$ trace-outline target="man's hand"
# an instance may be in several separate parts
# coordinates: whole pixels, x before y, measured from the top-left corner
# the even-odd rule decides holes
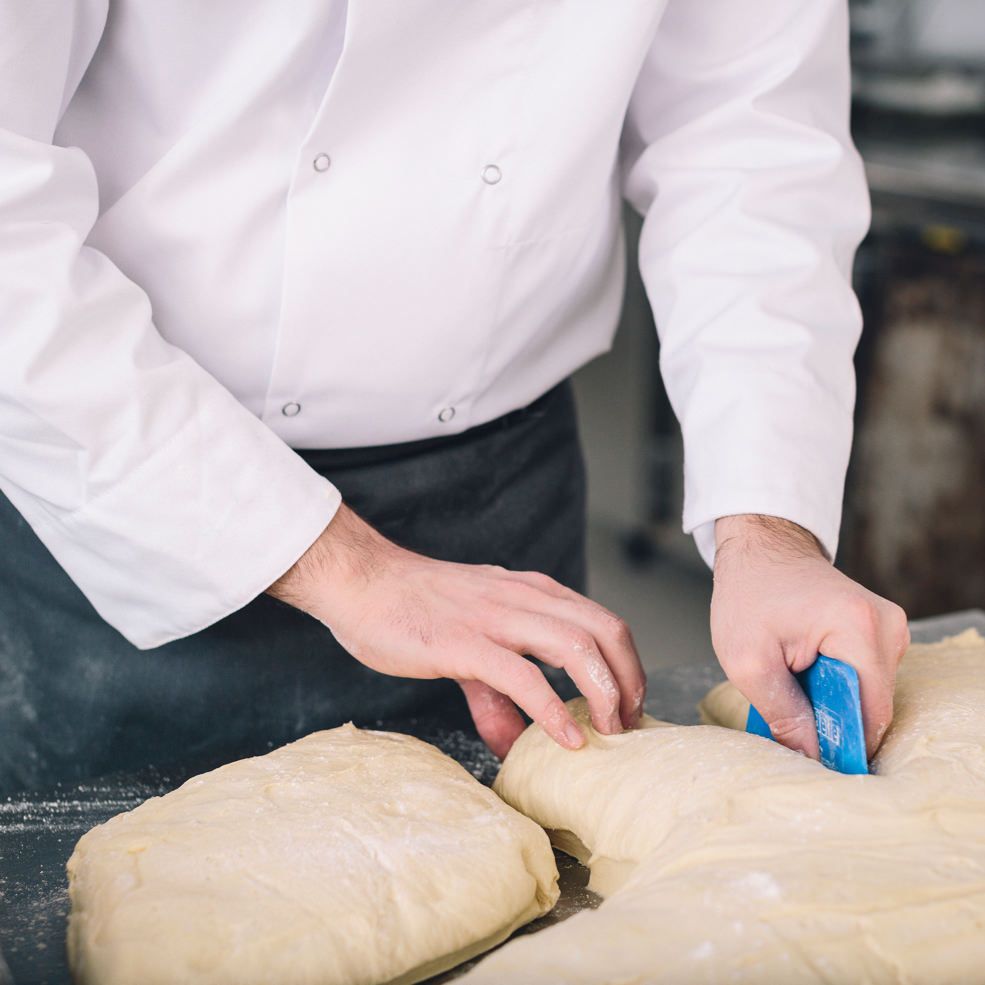
[[[896,669],[910,639],[904,611],[852,581],[830,565],[814,536],[794,523],[769,517],[733,516],[717,520],[715,574],[711,619],[713,646],[728,677],[762,714],[777,741],[816,759],[820,752],[811,706],[793,675],[811,665],[819,652],[854,666],[859,676],[863,721],[869,758],[875,753],[892,719]]]
[[[448,677],[460,682],[479,733],[497,756],[504,756],[525,727],[517,705],[565,748],[579,748],[585,740],[538,666],[523,656],[529,653],[552,667],[563,668],[588,700],[594,727],[607,735],[638,724],[645,690],[645,677],[628,627],[611,612],[542,574],[439,561],[410,552],[387,540],[343,505],[319,539],[268,592],[320,619],[353,657],[372,669],[390,675],[426,679]]]

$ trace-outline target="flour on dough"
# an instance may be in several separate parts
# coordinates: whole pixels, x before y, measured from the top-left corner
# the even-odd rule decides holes
[[[408,736],[359,730],[349,725],[311,735],[262,757],[238,761],[188,781],[178,789],[94,828],[80,840],[68,865],[72,906],[68,934],[69,958],[76,981],[82,985],[261,985],[324,985],[419,981],[497,943],[519,926],[549,910],[557,898],[556,867],[546,835],[436,748]]]
[[[972,630],[936,645],[911,647],[902,664],[896,695],[896,716],[869,776],[841,776],[768,740],[716,726],[650,726],[617,736],[601,736],[591,730],[583,703],[573,704],[589,740],[576,752],[560,750],[537,726],[527,730],[506,759],[495,787],[507,801],[555,833],[559,845],[582,856],[592,869],[592,882],[607,897],[601,906],[533,935],[515,940],[481,962],[462,982],[588,985],[666,983],[907,983],[911,985],[983,981],[985,965],[985,640]],[[721,716],[740,725],[748,706],[726,685],[704,702],[705,720]]]

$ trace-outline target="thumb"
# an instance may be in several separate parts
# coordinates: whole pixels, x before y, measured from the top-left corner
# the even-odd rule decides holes
[[[769,726],[773,738],[779,743],[814,759],[819,760],[819,748],[814,714],[809,701],[796,679],[784,663],[780,661],[752,670],[729,675],[733,682],[757,710]]]
[[[513,702],[506,696],[483,682],[472,680],[458,681],[463,691],[472,717],[479,735],[494,754],[501,759],[505,758],[513,744],[527,726]]]

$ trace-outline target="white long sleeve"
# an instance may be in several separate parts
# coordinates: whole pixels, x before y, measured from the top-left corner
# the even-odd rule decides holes
[[[148,296],[101,253],[85,244],[98,214],[97,182],[90,160],[80,149],[51,145],[55,127],[96,49],[106,18],[107,1],[70,4],[48,0],[0,5],[0,486],[103,617],[139,647],[151,647],[198,630],[250,601],[292,564],[333,517],[340,495],[188,355],[163,340],[154,325]]]
[[[763,0],[751,10],[728,0],[459,4],[450,18],[446,0],[380,6],[363,0],[169,2],[38,0],[0,5],[0,485],[101,614],[141,647],[166,642],[217,620],[261,591],[302,553],[338,508],[339,494],[290,450],[386,444],[457,433],[527,404],[610,345],[622,289],[621,192],[646,214],[640,260],[661,333],[664,376],[686,436],[686,522],[710,560],[714,517],[735,512],[774,513],[806,525],[833,551],[851,428],[853,350],[860,323],[847,272],[867,214],[861,169],[847,133],[848,83],[845,0]]]
[[[851,444],[854,379],[852,360],[862,321],[851,285],[852,256],[870,220],[863,169],[848,132],[850,96],[846,0],[761,0],[752,6],[725,0],[670,0],[636,84],[623,136],[624,187],[627,197],[645,217],[639,259],[661,339],[661,366],[669,396],[683,429],[685,453],[684,531],[694,532],[702,556],[712,563],[716,517],[753,512],[787,518],[812,531],[833,557],[837,547],[844,479]]]

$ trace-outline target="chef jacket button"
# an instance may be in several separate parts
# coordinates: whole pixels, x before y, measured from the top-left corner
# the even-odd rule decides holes
[[[443,423],[450,422],[454,417],[456,412],[454,407],[447,407],[442,409],[438,415],[438,420]]]
[[[484,167],[481,173],[482,180],[486,183],[492,185],[496,184],[502,179],[502,171],[496,164],[489,164]]]
[[[293,417],[298,415],[301,410],[301,405],[296,402],[287,402],[282,408],[282,414],[287,417]]]
[[[331,159],[329,155],[325,153],[320,153],[313,159],[313,167],[316,172],[324,172],[328,170],[331,164]]]

